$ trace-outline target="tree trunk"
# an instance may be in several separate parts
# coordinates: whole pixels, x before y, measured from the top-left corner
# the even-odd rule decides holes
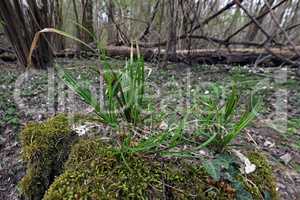
[[[81,31],[79,26],[80,22],[78,11],[77,7],[76,0],[72,0],[73,7],[73,11],[75,16],[75,20],[77,24],[75,27],[76,27],[76,37],[80,39],[80,33]],[[78,56],[79,58],[79,53],[80,51],[81,45],[77,43],[75,47],[76,48],[76,52],[78,52],[77,58]]]
[[[81,35],[80,39],[85,42],[88,43],[90,43],[94,41],[94,39],[92,35],[90,35],[94,33],[93,22],[93,0],[81,0],[82,10],[82,21],[81,25],[85,28],[81,30]],[[87,30],[84,30],[85,29]]]
[[[177,28],[176,24],[177,18],[177,0],[169,0],[168,3],[168,7],[169,23],[168,29],[169,29],[168,35],[168,39],[166,52],[166,61],[171,59],[172,60],[176,58],[176,54],[177,36]]]
[[[17,0],[5,1],[1,0],[0,3],[0,14],[1,18],[4,23],[4,28],[7,35],[16,52],[18,60],[21,66],[27,67],[28,63],[27,62],[28,57],[32,41],[36,32],[37,32],[44,28],[50,27],[52,24],[52,5],[46,0],[42,0],[39,5],[34,1],[28,1],[25,6],[23,1]],[[52,40],[49,35],[44,34],[40,41],[39,46],[35,50],[33,54],[32,63],[33,67],[40,69],[46,69],[52,65],[53,61],[53,54],[48,42]]]
[[[168,57],[168,61],[175,62],[182,62],[186,63],[187,60],[192,63],[199,64],[228,64],[232,65],[237,64],[242,65],[249,64],[251,65],[256,64],[269,66],[278,66],[282,64],[289,64],[293,66],[299,66],[300,59],[299,58],[294,51],[290,50],[289,46],[284,48],[240,48],[229,49],[225,48],[211,49],[193,49],[192,51],[186,50],[177,50],[174,58]],[[138,52],[142,55],[144,59],[150,62],[153,61],[153,58],[160,59],[165,59],[167,52],[163,51],[159,54],[159,50],[155,48],[139,48],[139,50],[133,48],[133,54],[137,56]],[[121,46],[108,46],[104,49],[109,57],[126,58],[130,57],[132,52],[131,47]],[[58,57],[69,57],[71,58],[75,56],[76,52],[69,51],[67,52],[62,52],[55,55]],[[95,51],[96,52],[89,55],[91,57],[100,55]],[[297,50],[300,50],[300,47],[297,47]]]
[[[115,10],[115,6],[113,0],[109,0],[108,3],[107,8],[108,18],[108,22],[107,33],[108,37],[107,41],[109,45],[115,44],[118,43],[118,34],[116,30],[114,20]]]
[[[176,24],[177,18],[177,0],[170,0],[169,5],[170,23],[169,28],[169,42],[167,50],[168,54],[170,54],[171,57],[174,57],[176,54],[176,49],[177,39],[176,41],[177,33],[177,28]]]
[[[59,30],[62,30],[63,26],[63,2],[62,2],[59,0],[55,0],[54,3],[54,27]],[[55,49],[57,51],[63,50],[65,47],[65,42],[64,37],[58,35],[54,35],[54,39]]]

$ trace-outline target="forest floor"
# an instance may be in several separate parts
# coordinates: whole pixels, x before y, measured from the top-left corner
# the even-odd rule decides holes
[[[273,168],[278,184],[278,188],[282,199],[292,200],[300,199],[300,78],[292,69],[278,68],[264,68],[232,67],[223,65],[217,66],[204,66],[170,65],[163,69],[146,63],[147,79],[154,98],[157,103],[157,112],[172,110],[182,110],[192,98],[197,98],[197,95],[210,95],[211,91],[207,89],[213,84],[217,84],[222,87],[230,87],[232,80],[236,82],[242,95],[241,100],[245,102],[252,91],[263,98],[264,105],[258,118],[242,135],[236,143],[244,147],[258,148],[266,154]],[[55,85],[59,86],[54,90],[48,89],[48,81],[52,78],[52,74],[47,72],[34,72],[26,74],[18,69],[15,65],[2,63],[0,67],[0,199],[7,200],[19,199],[17,188],[18,181],[24,176],[25,168],[20,156],[20,146],[18,137],[23,126],[30,121],[42,121],[54,114],[52,107],[53,95],[59,99],[58,112],[90,112],[89,108],[82,103],[60,82]],[[58,60],[57,62],[70,70],[77,78],[86,80],[97,88],[99,84],[98,76],[89,68],[96,65],[95,60]],[[123,61],[113,61],[119,64]],[[74,96],[75,102],[70,101]]]

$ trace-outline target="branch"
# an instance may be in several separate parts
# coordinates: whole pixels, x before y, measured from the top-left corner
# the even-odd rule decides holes
[[[220,15],[225,11],[229,9],[235,5],[236,3],[237,5],[237,2],[241,3],[244,1],[242,0],[233,0],[224,7],[211,16],[206,19],[202,22],[193,28],[190,32],[191,33],[198,29],[204,25],[208,24],[209,22]]]
[[[211,16],[207,18],[202,22],[194,27],[187,33],[185,33],[177,37],[177,40],[187,38],[190,34],[198,29],[204,25],[208,24],[209,22],[221,14],[225,11],[229,9],[235,5],[237,0],[233,0],[221,9]],[[142,43],[140,44],[144,47],[154,47],[165,46],[167,44],[167,40],[156,43],[148,44]],[[244,0],[239,0],[239,2],[242,2]]]
[[[240,28],[231,35],[227,37],[225,41],[229,41],[235,36],[246,28],[254,22],[252,20]],[[288,0],[283,0],[281,1],[269,10],[265,12],[259,16],[254,19],[258,20],[262,18],[268,14],[271,10],[274,10],[280,6]]]
[[[139,38],[140,41],[144,40],[146,36],[150,33],[150,30],[154,20],[159,7],[160,1],[161,0],[157,0],[155,5],[154,8],[152,15],[149,22],[148,21],[147,26],[146,28]]]
[[[257,19],[252,16],[245,7],[240,4],[238,0],[236,0],[236,1],[238,5],[246,14],[252,21],[262,32],[268,39],[269,41],[269,39],[274,41],[276,44],[277,42],[272,39],[272,38],[264,29],[260,24]]]
[[[274,11],[270,11],[270,14],[273,20],[277,26],[283,34],[287,40],[289,44],[290,44],[292,48],[289,49],[292,50],[296,53],[296,54],[299,58],[300,56],[300,55],[297,49],[295,44],[292,41],[287,33],[281,26],[278,20],[275,16],[273,12]],[[266,1],[266,5],[270,8],[270,4],[267,2]]]

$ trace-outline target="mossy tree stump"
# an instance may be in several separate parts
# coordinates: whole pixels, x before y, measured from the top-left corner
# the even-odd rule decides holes
[[[72,199],[76,200],[81,199],[139,199],[205,199],[209,200],[216,199],[224,200],[236,199],[237,195],[235,190],[229,182],[220,180],[222,181],[215,182],[205,171],[201,164],[187,159],[163,158],[141,154],[135,154],[131,155],[121,154],[113,143],[105,143],[98,138],[81,138],[75,142],[75,137],[67,124],[67,118],[59,116],[41,124],[29,124],[24,130],[22,134],[23,156],[28,163],[27,175],[23,179],[20,184],[21,191],[27,199],[61,200],[66,199]],[[263,156],[256,152],[248,153],[249,158],[257,167],[256,171],[248,176],[240,175],[237,177],[241,182],[246,190],[252,195],[253,199],[263,199],[266,195],[272,199],[278,199],[276,191],[274,178],[270,167]]]

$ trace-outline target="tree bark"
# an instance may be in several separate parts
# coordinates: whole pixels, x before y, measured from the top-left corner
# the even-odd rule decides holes
[[[172,59],[170,60],[172,60],[176,58],[176,54],[177,36],[177,28],[176,24],[177,18],[177,0],[169,0],[168,3],[168,13],[169,17],[168,34],[168,39],[166,52],[168,52],[165,55],[165,61]],[[164,65],[166,64],[165,62]]]
[[[225,48],[215,49],[195,49],[190,51],[188,50],[177,50],[174,57],[168,56],[168,61],[175,62],[186,62],[188,58],[191,63],[200,64],[238,64],[242,65],[249,64],[255,64],[259,59],[259,65],[273,66],[277,66],[281,64],[289,64],[295,66],[300,66],[300,59],[295,52],[286,47],[287,48],[241,48],[229,49]],[[167,52],[165,51],[161,52],[157,49],[151,48],[140,48],[139,51],[145,60],[152,62],[154,58],[162,60],[165,59]],[[108,56],[122,58],[130,57],[131,53],[131,48],[123,46],[109,46],[105,48]],[[71,57],[75,56],[75,52],[62,52],[55,55],[58,57]],[[98,52],[90,53],[89,57],[90,56],[98,56]],[[137,49],[133,49],[134,55],[137,55],[138,51]],[[299,51],[300,47],[297,47]]]
[[[4,28],[7,35],[9,39],[15,50],[19,64],[22,66],[27,67],[28,65],[27,61],[32,41],[36,32],[37,32],[44,28],[52,26],[52,4],[49,3],[48,0],[42,0],[41,4],[37,5],[36,1],[27,1],[27,6],[24,5],[24,1],[16,0],[12,0],[10,1],[0,1],[0,14],[1,18],[4,23]],[[39,69],[46,69],[52,66],[53,61],[53,57],[52,50],[49,45],[49,41],[52,41],[49,35],[44,34],[38,46],[33,53],[32,62],[33,67]]]
[[[54,3],[54,27],[59,30],[62,30],[63,26],[63,3],[59,0],[55,0]],[[55,46],[55,50],[58,51],[63,50],[65,47],[65,41],[64,37],[58,35],[54,35],[53,38]]]
[[[81,25],[87,30],[81,30],[81,40],[87,43],[90,43],[94,41],[94,39],[92,35],[90,35],[94,33],[93,22],[93,0],[81,0],[82,10],[82,21]]]
[[[118,32],[116,30],[114,22],[116,20],[114,19],[115,13],[115,6],[113,0],[109,0],[108,3],[107,7],[108,19],[108,23],[107,32],[108,38],[107,43],[111,45],[119,43],[118,42]]]

